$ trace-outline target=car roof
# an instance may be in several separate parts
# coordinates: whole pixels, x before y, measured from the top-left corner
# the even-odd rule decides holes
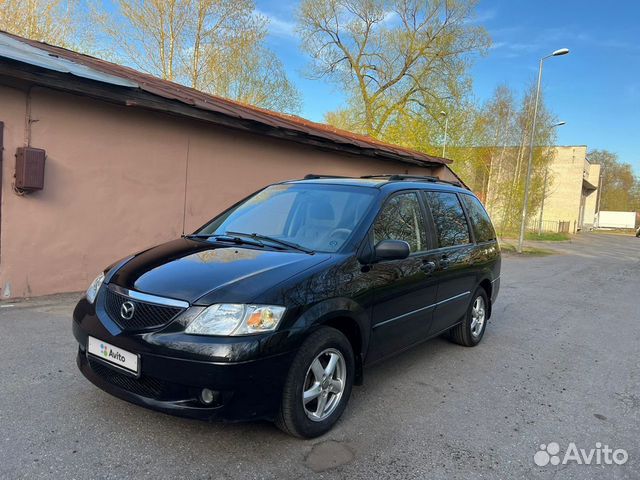
[[[431,177],[423,177],[425,178],[407,176],[403,177],[398,175],[373,177],[347,177],[315,176],[308,175],[309,178],[281,182],[288,184],[305,184],[316,185],[320,184],[329,185],[355,186],[373,188],[391,192],[410,189],[426,189],[431,190],[454,191],[468,194],[472,194],[472,192],[451,182],[444,181]]]

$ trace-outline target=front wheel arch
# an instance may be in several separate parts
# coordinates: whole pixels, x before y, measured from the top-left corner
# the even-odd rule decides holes
[[[275,420],[276,425],[286,433],[302,438],[312,438],[323,434],[330,430],[341,416],[348,403],[355,374],[355,361],[351,345],[348,340],[340,331],[328,326],[320,326],[307,337],[299,349],[289,370],[283,391],[280,409]],[[328,349],[335,349],[342,353],[345,362],[346,374],[340,394],[339,402],[326,418],[314,421],[310,419],[305,411],[308,400],[303,400],[303,392],[306,398],[305,386],[307,377],[318,354],[324,353]],[[331,389],[331,384],[324,381],[318,385],[325,389]],[[317,394],[312,399],[318,398]],[[323,406],[317,406],[321,410]]]
[[[363,370],[364,360],[369,345],[371,330],[369,311],[353,299],[338,297],[316,303],[299,316],[292,327],[293,328],[305,333],[305,338],[319,328],[327,326],[337,329],[347,337],[352,345],[356,362],[356,372],[354,384],[361,385],[363,381]]]
[[[327,319],[322,325],[334,328],[344,334],[351,344],[353,350],[355,361],[355,372],[354,385],[362,385],[363,381],[363,359],[364,355],[363,346],[363,337],[361,328],[357,321],[349,317],[343,316],[338,316]]]

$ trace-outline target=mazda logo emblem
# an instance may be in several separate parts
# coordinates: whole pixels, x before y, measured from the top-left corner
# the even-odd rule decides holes
[[[122,318],[128,320],[132,318],[134,314],[135,309],[135,305],[131,302],[127,301],[122,304],[120,311],[120,314]]]

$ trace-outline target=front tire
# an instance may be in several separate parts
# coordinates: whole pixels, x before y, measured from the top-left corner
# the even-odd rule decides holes
[[[489,306],[488,297],[484,288],[480,287],[475,292],[464,319],[461,323],[450,330],[450,336],[451,340],[458,344],[469,347],[475,346],[481,341],[485,331],[488,318]]]
[[[349,400],[353,384],[355,368],[354,352],[349,341],[338,329],[323,327],[310,335],[301,346],[290,368],[285,384],[281,406],[276,422],[277,426],[286,433],[302,438],[311,438],[319,436],[329,431],[341,416]]]

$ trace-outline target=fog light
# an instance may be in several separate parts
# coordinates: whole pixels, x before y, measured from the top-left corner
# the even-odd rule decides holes
[[[204,388],[201,392],[200,396],[200,400],[203,404],[207,405],[211,405],[216,399],[217,395],[217,392],[215,392],[207,388]]]

